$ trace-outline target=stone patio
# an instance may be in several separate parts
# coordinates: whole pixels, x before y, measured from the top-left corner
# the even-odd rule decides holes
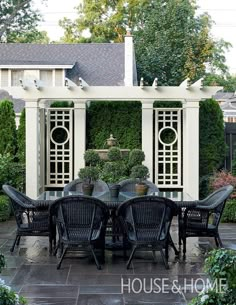
[[[141,304],[184,305],[196,295],[196,289],[201,289],[206,279],[203,269],[203,262],[208,250],[215,247],[213,240],[203,239],[199,240],[192,238],[188,239],[187,258],[184,262],[182,257],[175,257],[173,251],[170,249],[170,269],[166,270],[159,254],[157,252],[158,263],[154,263],[151,254],[142,252],[138,253],[132,263],[130,270],[126,270],[124,261],[121,252],[106,251],[106,263],[100,271],[97,270],[95,264],[89,256],[81,257],[69,257],[64,260],[60,270],[56,269],[57,258],[48,254],[48,239],[35,237],[22,238],[20,245],[11,256],[9,250],[14,238],[15,226],[15,220],[0,223],[0,251],[5,255],[7,264],[0,277],[22,295],[26,297],[29,305],[64,305],[136,305]],[[220,231],[223,243],[226,248],[236,249],[236,224],[221,224]],[[172,226],[172,235],[175,242],[177,241],[177,226],[175,222]],[[162,291],[158,293],[158,289],[154,282],[159,286],[163,283]],[[128,291],[129,287],[133,287],[133,291]],[[177,284],[180,289],[176,289]],[[194,291],[192,291],[192,282]]]

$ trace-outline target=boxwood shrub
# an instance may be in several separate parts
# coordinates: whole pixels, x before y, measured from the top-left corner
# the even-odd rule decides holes
[[[227,222],[236,223],[236,198],[232,198],[232,199],[227,201],[224,209],[221,221],[223,222]]]
[[[11,210],[10,207],[10,203],[8,197],[4,195],[0,195],[0,222],[8,220],[10,217]]]

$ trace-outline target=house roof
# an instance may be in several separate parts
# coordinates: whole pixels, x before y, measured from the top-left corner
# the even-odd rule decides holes
[[[73,67],[72,71],[68,70],[68,74],[73,81],[74,74],[73,69],[76,69],[76,76],[81,77],[90,85],[97,86],[111,86],[124,85],[124,43],[95,43],[63,44],[20,44],[16,43],[8,44],[2,43],[0,46],[0,66],[27,65],[37,66],[54,65],[72,65]]]
[[[215,99],[219,101],[225,101],[233,97],[234,97],[234,93],[232,92],[226,92],[218,91],[214,96]]]

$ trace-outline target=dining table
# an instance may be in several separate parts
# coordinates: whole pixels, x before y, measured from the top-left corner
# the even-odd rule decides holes
[[[103,192],[99,193],[96,193],[93,197],[97,198],[104,202],[107,206],[110,212],[110,217],[108,223],[107,232],[107,236],[112,238],[106,242],[106,249],[119,250],[123,246],[119,238],[122,234],[122,232],[119,220],[116,215],[116,211],[119,206],[124,202],[128,200],[137,196],[135,192],[120,192],[118,197],[113,197],[110,192]],[[150,196],[157,196],[166,198],[170,199],[175,202],[178,208],[178,212],[176,216],[178,216],[178,223],[182,222],[182,217],[183,213],[186,208],[195,207],[197,203],[189,194],[181,190],[177,191],[160,191],[147,194]],[[39,207],[44,207],[49,206],[53,202],[58,199],[66,196],[75,195],[84,195],[80,192],[73,191],[53,190],[49,190],[41,193],[38,197]],[[174,250],[176,255],[180,254],[179,253],[171,238],[171,245]],[[179,231],[179,245],[181,241],[180,230]]]

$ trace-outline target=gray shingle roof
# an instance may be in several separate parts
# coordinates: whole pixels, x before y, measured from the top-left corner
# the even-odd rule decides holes
[[[226,92],[218,91],[214,96],[215,99],[218,100],[226,100],[230,98],[234,97],[234,93],[232,92]]]
[[[76,71],[89,85],[100,86],[109,86],[124,85],[124,43],[98,43],[76,44],[6,44],[2,43],[0,46],[0,65],[76,65]],[[75,75],[72,70],[69,74],[72,80]]]

